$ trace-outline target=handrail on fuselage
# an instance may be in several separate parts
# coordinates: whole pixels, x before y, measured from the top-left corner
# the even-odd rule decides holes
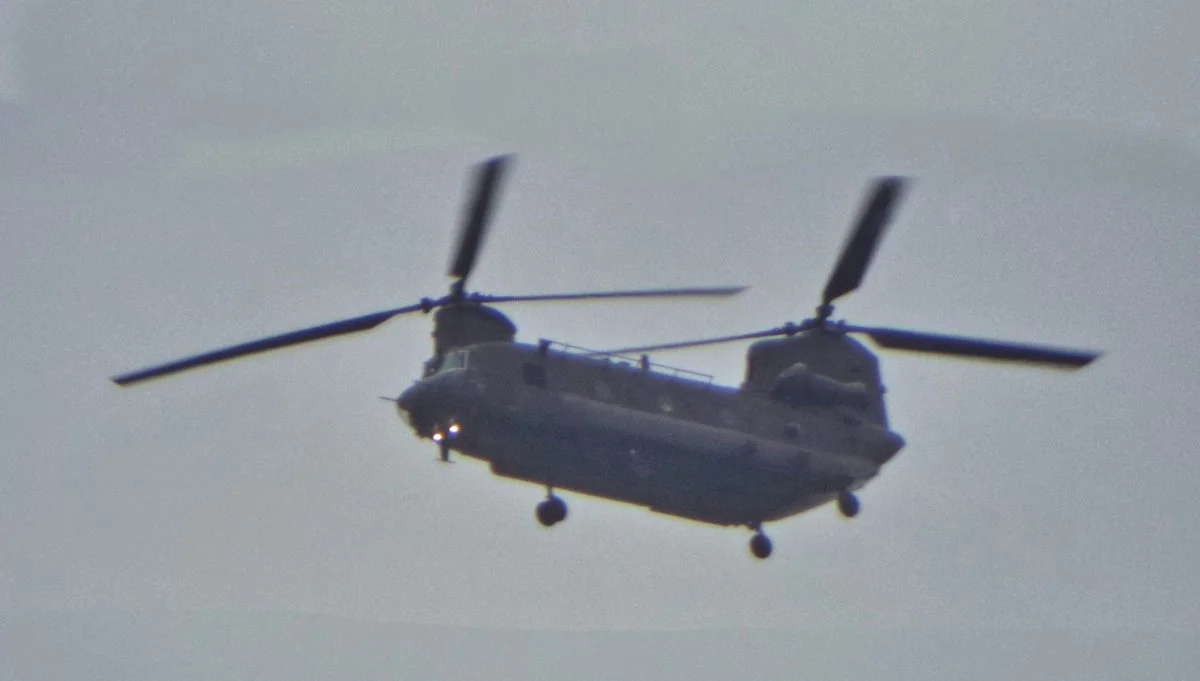
[[[634,357],[603,351],[589,349],[563,342],[546,339],[540,339],[538,344],[539,352],[554,350],[565,354],[578,355],[587,357],[605,359],[628,364],[647,372],[651,371],[679,378],[684,378],[706,383],[711,383],[715,380],[713,375],[688,369],[649,361],[649,355]]]

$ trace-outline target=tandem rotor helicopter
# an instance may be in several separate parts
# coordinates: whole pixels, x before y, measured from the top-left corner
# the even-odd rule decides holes
[[[260,352],[372,329],[396,316],[418,312],[433,314],[433,355],[424,364],[422,378],[391,401],[419,438],[433,440],[443,462],[454,452],[487,462],[494,474],[544,486],[547,497],[536,506],[536,519],[547,528],[567,519],[567,506],[554,490],[567,490],[640,506],[657,512],[719,526],[743,526],[752,530],[750,553],[763,560],[773,551],[763,526],[833,501],[844,517],[855,517],[861,506],[854,492],[873,479],[906,442],[889,428],[877,358],[851,335],[864,335],[882,348],[1074,369],[1089,365],[1100,353],[831,322],[833,301],[857,289],[906,183],[902,177],[876,179],[825,288],[814,318],[737,335],[599,352],[545,339],[533,344],[515,341],[516,326],[492,305],[510,302],[669,297],[718,297],[738,294],[744,287],[667,289],[516,296],[483,295],[466,290],[510,156],[496,156],[477,166],[449,274],[454,279],[447,296],[240,344],[112,378],[121,387]],[[749,340],[744,379],[739,387],[716,385],[709,376],[649,361],[649,352]]]

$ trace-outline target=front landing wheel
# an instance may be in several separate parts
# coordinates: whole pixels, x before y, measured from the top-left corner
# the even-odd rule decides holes
[[[537,519],[542,526],[546,527],[550,527],[566,519],[567,515],[567,507],[560,497],[550,495],[547,499],[539,503],[535,510]]]
[[[759,559],[766,559],[771,555],[773,547],[770,539],[759,530],[752,537],[749,544],[752,555]]]
[[[844,491],[839,494],[837,501],[839,511],[845,518],[853,518],[860,512],[860,502],[854,494],[848,491]]]

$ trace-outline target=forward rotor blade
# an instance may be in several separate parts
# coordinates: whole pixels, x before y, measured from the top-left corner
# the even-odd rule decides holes
[[[248,355],[336,336],[369,330],[398,315],[429,309],[439,305],[445,300],[439,300],[383,311],[295,331],[232,346],[122,375],[112,378],[116,384],[125,386],[155,378]]]
[[[474,265],[488,225],[494,204],[498,186],[513,155],[503,155],[494,157],[477,166],[470,200],[463,213],[458,245],[448,274],[464,282],[468,277]]]
[[[1098,352],[1057,348],[1053,347],[901,330],[895,329],[845,326],[844,331],[867,334],[874,342],[885,348],[990,360],[1037,364],[1071,369],[1084,367],[1100,356]]]
[[[629,355],[712,345],[777,336],[793,335],[810,327],[806,323],[799,325],[790,324],[780,327],[759,331],[727,336],[651,345],[628,347],[603,352],[602,354]]]
[[[885,177],[876,180],[868,200],[847,242],[823,292],[823,304],[827,305],[836,299],[856,289],[860,284],[881,237],[891,217],[893,207],[901,196],[907,179],[898,177]]]
[[[503,296],[472,294],[467,299],[477,302],[486,303],[553,301],[633,298],[687,297],[701,298],[730,297],[741,293],[749,287],[743,286],[735,287],[686,288],[631,290],[600,292]]]

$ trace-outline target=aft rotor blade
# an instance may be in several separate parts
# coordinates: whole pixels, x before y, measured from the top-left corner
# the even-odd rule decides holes
[[[867,201],[832,273],[823,292],[823,304],[827,305],[836,299],[854,290],[860,285],[881,237],[891,217],[893,207],[902,195],[906,182],[904,177],[885,177],[876,180]]]
[[[489,222],[499,184],[513,155],[500,155],[492,158],[478,166],[475,171],[475,178],[469,201],[463,213],[459,239],[455,254],[448,275],[465,281],[473,268]]]
[[[807,324],[796,325],[788,324],[783,326],[765,330],[734,335],[660,344],[629,347],[606,351],[599,354],[629,355],[705,346],[777,336],[789,336],[809,328]]]
[[[1100,356],[1099,352],[1067,349],[1028,344],[908,331],[896,329],[846,326],[845,331],[867,334],[875,343],[885,348],[990,360],[1037,364],[1063,368],[1082,368]]]
[[[299,330],[232,346],[122,375],[112,378],[116,384],[124,386],[187,370],[262,352],[336,336],[369,330],[398,315],[437,307],[442,301],[432,301],[370,314]]]
[[[731,287],[685,288],[656,289],[597,292],[503,296],[473,294],[467,298],[475,302],[486,303],[553,301],[635,298],[693,297],[700,298],[728,297],[740,294],[748,288],[744,286]]]

